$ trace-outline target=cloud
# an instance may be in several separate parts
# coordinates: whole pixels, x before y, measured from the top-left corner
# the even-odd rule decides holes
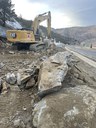
[[[72,19],[76,19],[75,20],[80,22],[80,20],[82,24],[80,25],[85,25],[89,23],[89,25],[95,23],[96,25],[95,21],[96,22],[95,14],[96,10],[96,0],[59,0],[61,1],[55,0],[45,0],[47,1],[43,0],[27,0],[31,3],[32,1],[32,3],[39,2],[37,3],[41,2],[39,3],[45,3],[49,6],[52,11],[57,10],[55,11],[61,12],[61,13],[70,15]],[[86,20],[88,19],[89,21]]]
[[[21,13],[24,18],[30,19],[34,19],[35,16],[39,14],[47,11],[51,11],[52,15],[52,27],[58,27],[60,26],[64,27],[86,25],[96,24],[96,18],[95,14],[96,10],[96,0],[58,0],[60,1],[56,0],[12,0],[15,4],[15,6],[17,14],[19,14]]]
[[[23,15],[21,16],[26,19],[30,19],[33,20],[36,16],[37,15],[40,13],[45,12],[48,10],[49,10],[48,5],[43,3],[43,4],[36,2],[38,3],[34,2],[36,3],[28,3],[28,1],[26,0],[12,0],[12,1],[15,5],[15,9],[17,14],[19,15]],[[39,9],[39,13],[38,11]]]

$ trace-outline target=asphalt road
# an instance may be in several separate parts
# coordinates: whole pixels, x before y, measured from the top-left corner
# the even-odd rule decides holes
[[[90,59],[95,61],[96,63],[96,50],[94,49],[82,48],[74,46],[67,46],[67,48],[82,55]]]

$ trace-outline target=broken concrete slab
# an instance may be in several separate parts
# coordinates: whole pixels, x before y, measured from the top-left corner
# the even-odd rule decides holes
[[[48,59],[44,61],[41,65],[39,76],[39,80],[38,91],[39,89],[38,95],[42,97],[42,96],[55,91],[59,90],[62,86],[62,82],[64,81],[64,77],[66,76],[68,69],[67,62],[70,57],[71,54],[68,52],[58,52],[58,53],[52,56]]]
[[[86,128],[92,128],[96,126],[96,90],[93,89],[87,86],[78,86],[72,88],[62,89],[60,92],[49,95],[44,98],[38,103],[35,106],[33,113],[34,118],[33,119],[33,123],[34,127],[39,128]]]

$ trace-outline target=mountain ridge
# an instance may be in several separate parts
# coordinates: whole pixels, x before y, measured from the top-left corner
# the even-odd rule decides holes
[[[96,38],[96,25],[91,25],[93,26],[79,27],[73,27],[67,28],[55,29],[55,33],[56,32],[61,35],[64,36],[76,39],[79,43],[84,42],[82,41],[86,40],[90,39],[88,40],[95,38]]]

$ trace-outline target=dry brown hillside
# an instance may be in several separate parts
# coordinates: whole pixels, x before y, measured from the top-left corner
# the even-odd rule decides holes
[[[90,39],[96,38],[96,26],[90,26],[88,27],[76,27],[66,28],[56,29],[56,31],[57,33],[70,38],[73,38],[79,41],[80,42]]]

